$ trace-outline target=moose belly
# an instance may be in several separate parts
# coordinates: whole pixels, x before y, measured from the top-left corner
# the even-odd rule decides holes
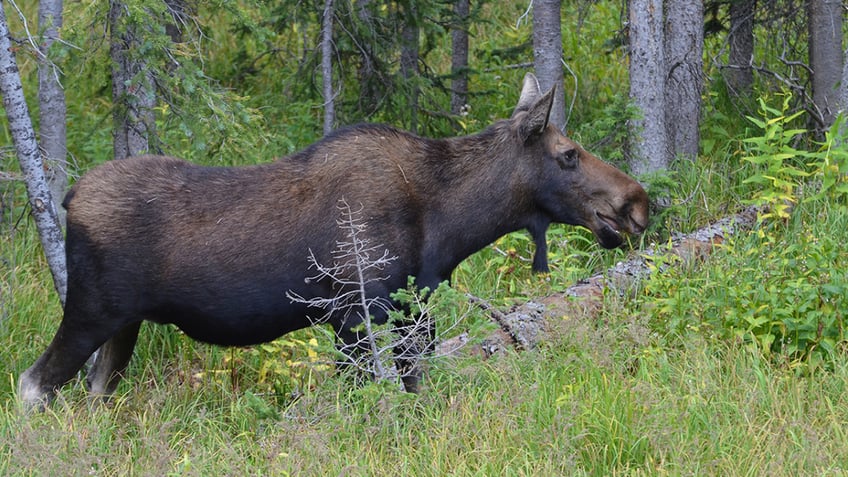
[[[241,293],[223,292],[215,295],[203,293],[195,297],[184,296],[177,300],[166,300],[146,314],[150,320],[160,323],[172,323],[193,339],[219,345],[234,346],[246,346],[271,341],[288,332],[310,326],[322,317],[319,311],[311,313],[305,306],[290,302],[283,291],[269,293],[253,290]]]

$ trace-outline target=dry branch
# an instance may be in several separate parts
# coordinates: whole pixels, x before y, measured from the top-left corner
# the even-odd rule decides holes
[[[0,181],[23,181],[24,179],[21,175],[17,174],[0,171]]]

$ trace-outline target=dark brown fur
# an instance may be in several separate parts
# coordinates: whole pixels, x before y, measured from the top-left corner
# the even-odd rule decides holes
[[[310,250],[320,263],[332,264],[331,251],[346,237],[337,224],[341,199],[361,211],[367,225],[364,237],[398,257],[379,273],[390,278],[370,284],[369,295],[387,298],[413,275],[418,286],[432,288],[447,279],[462,260],[506,233],[526,228],[543,232],[551,221],[587,226],[606,248],[622,243],[617,230],[639,234],[647,224],[647,196],[637,182],[595,158],[547,124],[552,94],[540,95],[535,79],[529,74],[513,118],[496,123],[477,135],[441,140],[424,139],[387,126],[363,125],[339,130],[299,153],[270,164],[237,168],[202,167],[169,157],[151,156],[108,162],[88,172],[74,186],[63,203],[68,211],[67,249],[69,286],[64,318],[50,347],[20,379],[20,395],[28,402],[41,402],[79,370],[88,357],[101,347],[88,379],[93,393],[112,393],[131,355],[141,320],[175,324],[195,339],[223,345],[246,345],[269,341],[287,332],[309,326],[325,312],[287,299],[287,291],[307,298],[334,296],[335,291],[327,281],[309,280]],[[353,342],[355,322],[339,315],[329,319],[345,342]],[[404,382],[414,391],[418,377],[412,372]]]

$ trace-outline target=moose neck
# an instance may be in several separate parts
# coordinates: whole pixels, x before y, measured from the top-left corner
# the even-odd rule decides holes
[[[441,143],[446,150],[443,158],[430,157],[431,163],[438,161],[441,167],[429,168],[437,171],[427,183],[436,184],[431,191],[426,191],[435,203],[426,219],[426,233],[425,259],[436,260],[441,274],[448,274],[463,260],[507,233],[526,227],[535,211],[529,186],[532,182],[531,164],[521,155],[522,147],[517,146],[508,122],[502,121],[475,135],[448,139]]]

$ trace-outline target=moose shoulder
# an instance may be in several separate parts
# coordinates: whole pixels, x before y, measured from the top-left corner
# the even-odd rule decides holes
[[[269,341],[291,331],[309,326],[326,312],[287,298],[288,291],[305,298],[335,296],[332,282],[310,279],[310,253],[321,263],[332,263],[332,251],[344,237],[337,224],[340,200],[360,209],[367,225],[364,237],[398,257],[379,273],[388,279],[371,282],[367,294],[387,299],[413,275],[418,286],[434,288],[465,258],[508,232],[528,228],[543,236],[548,223],[557,222],[588,227],[603,247],[612,248],[622,244],[622,233],[641,233],[648,222],[648,199],[641,186],[625,174],[591,155],[547,123],[553,92],[541,94],[535,76],[527,74],[513,117],[497,122],[476,135],[440,140],[425,139],[387,126],[363,125],[341,129],[293,156],[265,165],[235,168],[202,167],[169,157],[151,156],[109,162],[91,170],[76,183],[66,197],[68,290],[63,320],[50,346],[19,379],[19,397],[32,404],[44,403],[100,349],[86,379],[92,394],[112,394],[131,356],[142,320],[174,324],[194,339],[222,345],[246,345]],[[330,316],[329,321],[344,342],[355,343],[359,321],[350,316]],[[418,375],[410,362],[398,362],[407,389],[416,390]]]

